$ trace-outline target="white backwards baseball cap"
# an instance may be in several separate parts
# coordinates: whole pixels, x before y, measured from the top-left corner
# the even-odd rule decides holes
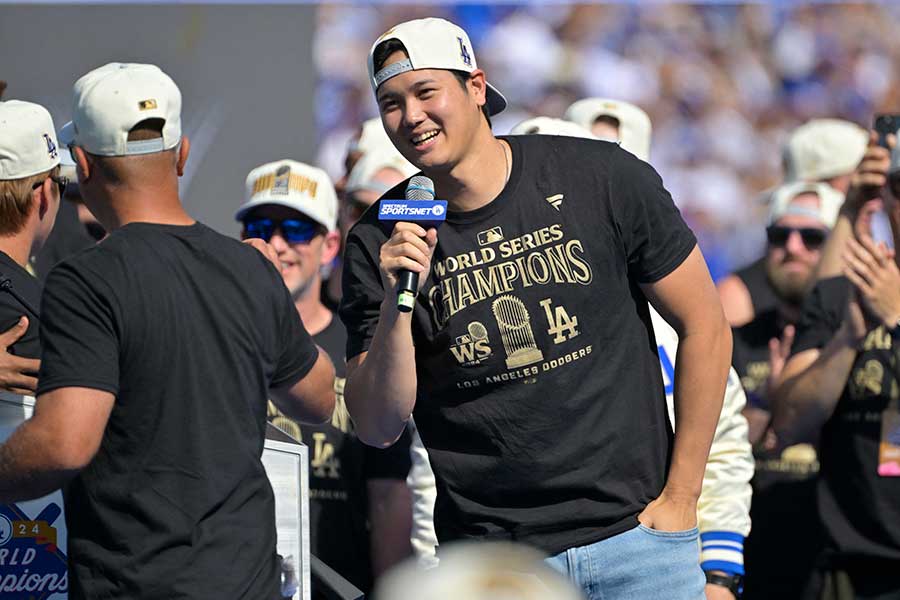
[[[146,154],[164,151],[175,147],[181,142],[181,93],[173,80],[155,65],[130,63],[110,63],[91,71],[76,81],[73,90],[72,121],[66,124],[60,132],[60,139],[65,146],[76,145],[90,153],[101,156],[120,156]],[[163,119],[162,138],[128,142],[129,130],[146,119]]]
[[[373,90],[377,92],[378,87],[385,81],[407,71],[423,69],[435,69],[456,70],[470,73],[477,69],[477,65],[472,45],[466,32],[458,26],[446,20],[437,18],[426,18],[404,22],[397,25],[380,36],[371,47],[368,59],[368,70]],[[376,73],[374,69],[374,53],[377,46],[384,41],[395,39],[404,45],[408,58],[386,66]],[[491,116],[497,114],[507,108],[506,98],[488,82],[486,93],[488,112]]]
[[[0,103],[0,180],[10,180],[28,177],[51,170],[60,163],[57,138],[53,122],[49,113],[43,106],[25,101],[11,100]]]
[[[814,218],[830,229],[834,227],[845,196],[827,184],[820,182],[810,182],[796,181],[783,184],[772,191],[770,207],[768,218],[768,224],[773,224],[780,218],[790,215],[805,216]],[[818,196],[818,207],[814,208],[793,203],[795,197],[805,193],[812,193]]]
[[[825,119],[814,119],[797,128],[791,133],[784,150],[785,181],[817,181],[850,173],[855,170],[862,159],[868,145],[869,133],[861,127],[849,121],[829,118]]]
[[[622,148],[633,154],[641,160],[649,161],[652,128],[650,119],[646,112],[634,105],[627,102],[604,98],[586,98],[573,103],[565,112],[564,119],[575,123],[591,131],[594,124],[597,119],[605,116],[614,118],[619,121],[619,142]]]
[[[527,135],[532,134],[564,136],[591,139],[599,139],[587,129],[576,123],[566,120],[542,116],[538,116],[523,121],[512,128],[510,132],[511,135]]]
[[[351,171],[347,179],[345,190],[347,194],[362,190],[372,190],[381,194],[388,191],[392,186],[387,186],[381,182],[374,179],[375,175],[384,169],[393,169],[399,172],[403,180],[417,173],[419,169],[410,163],[394,149],[393,152],[372,152],[364,154]]]
[[[297,211],[320,224],[330,231],[336,229],[337,211],[337,197],[332,183],[326,172],[321,169],[299,162],[287,159],[268,163],[253,169],[246,178],[246,201],[237,211],[235,217],[239,222],[250,210],[263,205],[277,205],[287,207]]]

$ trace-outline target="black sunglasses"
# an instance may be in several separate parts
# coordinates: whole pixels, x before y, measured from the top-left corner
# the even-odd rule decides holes
[[[68,177],[62,176],[54,176],[50,175],[49,178],[58,186],[59,190],[60,197],[64,196],[65,190],[69,183]],[[33,190],[38,188],[43,185],[43,180],[34,184],[32,188]]]
[[[244,226],[247,237],[260,238],[269,243],[276,230],[280,230],[283,237],[289,243],[307,243],[320,233],[322,227],[315,222],[298,219],[275,220],[262,218],[244,221]]]
[[[827,237],[828,232],[826,230],[817,228],[799,228],[771,225],[766,229],[767,237],[769,244],[773,246],[782,247],[786,245],[787,241],[792,233],[796,232],[800,234],[803,244],[809,249],[818,249],[823,245]]]

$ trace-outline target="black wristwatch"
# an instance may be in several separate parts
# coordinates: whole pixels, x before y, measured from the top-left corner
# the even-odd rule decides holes
[[[731,575],[725,575],[708,571],[706,571],[705,574],[707,583],[710,584],[723,586],[731,591],[735,598],[739,600],[742,596],[743,588],[743,576],[737,574]]]

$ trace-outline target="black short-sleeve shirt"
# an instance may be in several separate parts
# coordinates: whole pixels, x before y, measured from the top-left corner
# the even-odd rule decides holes
[[[823,427],[820,440],[820,474],[817,493],[819,511],[835,561],[839,563],[859,559],[900,561],[900,477],[879,475],[878,468],[883,418],[888,414],[900,411],[900,390],[897,367],[898,343],[882,325],[869,332],[862,344],[833,414]],[[842,324],[851,287],[849,280],[839,277],[823,280],[817,284],[804,306],[793,348],[793,353],[826,346]]]
[[[441,542],[461,538],[521,540],[551,553],[608,537],[637,525],[636,516],[664,488],[672,438],[647,301],[637,284],[657,281],[681,265],[696,244],[655,170],[612,143],[551,136],[515,136],[507,138],[513,153],[512,173],[502,193],[486,206],[466,213],[449,212],[439,231],[431,272],[418,296],[412,319],[418,386],[414,416],[437,478],[436,529]],[[379,250],[393,227],[379,223],[374,206],[350,232],[346,249],[341,316],[348,328],[348,357],[367,350],[373,337],[384,293],[378,267]],[[402,199],[404,183],[384,197]]]
[[[406,480],[411,466],[410,435],[406,431],[396,443],[387,449],[376,448],[363,444],[356,435],[344,399],[346,368],[344,353],[347,337],[345,327],[335,315],[327,327],[313,336],[314,341],[331,357],[336,373],[335,382],[336,406],[330,422],[319,425],[297,423],[280,412],[273,402],[269,401],[268,416],[270,422],[309,447],[309,500],[310,552],[364,592],[368,593],[373,583],[368,522],[368,482],[375,479]]]
[[[4,332],[14,326],[23,315],[29,318],[29,324],[25,334],[10,347],[9,351],[13,354],[29,358],[40,358],[39,321],[22,303],[23,299],[32,310],[39,311],[42,287],[39,281],[24,268],[5,253],[0,252],[0,276],[9,280],[8,284],[15,295],[8,290],[0,290],[0,332]],[[22,299],[16,298],[16,294]]]
[[[122,227],[101,243],[57,265],[49,274],[43,296],[41,334],[43,353],[38,395],[63,387],[87,387],[114,393],[115,401],[97,456],[64,489],[70,559],[70,598],[277,598],[278,591],[273,493],[261,463],[269,386],[292,383],[310,370],[318,355],[275,268],[256,250],[200,225],[180,226],[134,223]]]

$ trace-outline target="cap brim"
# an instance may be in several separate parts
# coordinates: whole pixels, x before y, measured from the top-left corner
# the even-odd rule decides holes
[[[75,131],[73,122],[69,121],[58,131],[58,140],[61,145],[65,147],[72,145],[75,141]]]
[[[506,109],[508,104],[506,98],[493,86],[487,82],[486,99],[489,115],[493,116],[501,112]]]
[[[236,221],[242,221],[245,216],[251,211],[259,206],[274,205],[289,208],[320,224],[329,231],[335,229],[327,223],[323,223],[319,217],[312,215],[296,206],[296,204],[286,201],[281,201],[268,197],[263,197],[244,204],[238,210],[235,215]]]

